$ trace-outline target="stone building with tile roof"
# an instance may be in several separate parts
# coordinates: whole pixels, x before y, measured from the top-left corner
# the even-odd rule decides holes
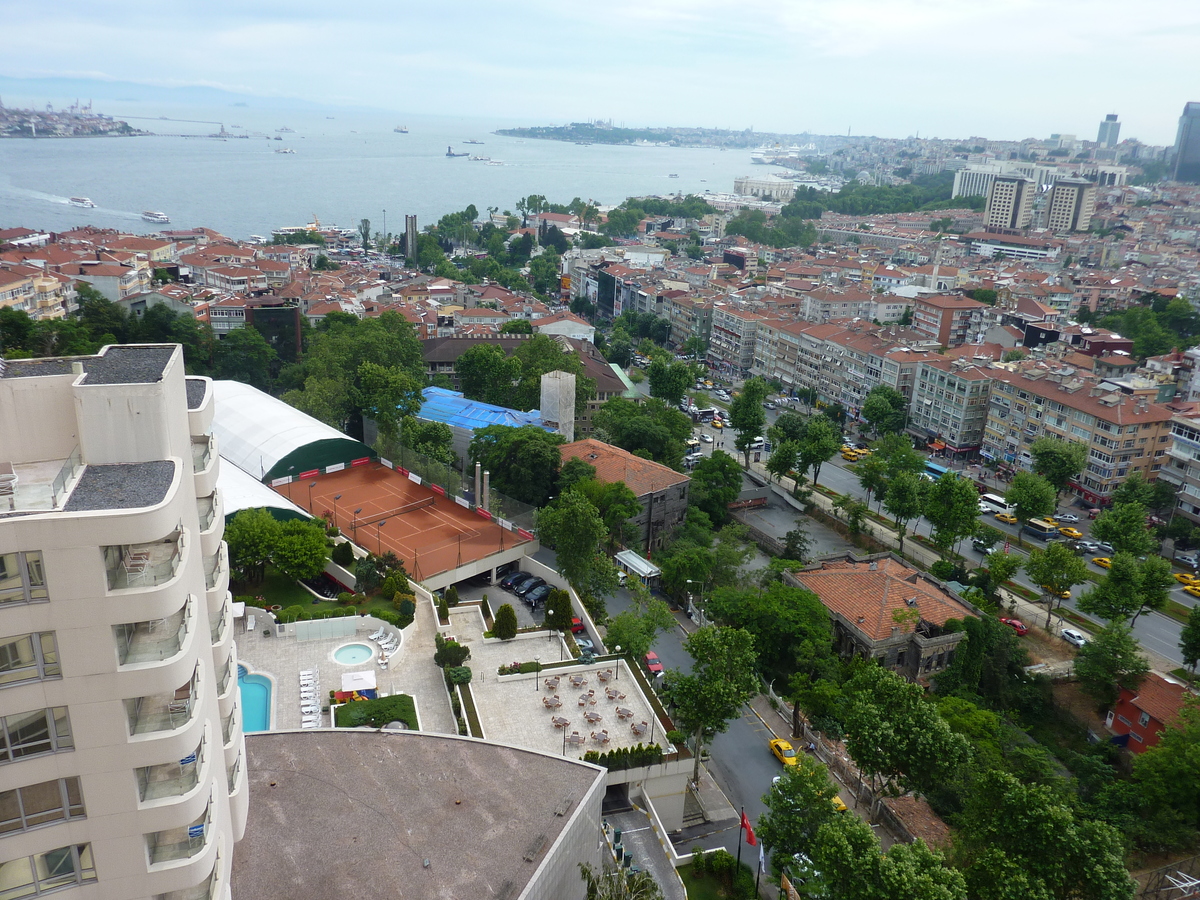
[[[966,634],[960,629],[946,628],[949,621],[980,615],[980,611],[945,586],[941,581],[915,568],[891,552],[859,557],[847,553],[823,557],[802,569],[784,575],[785,582],[812,591],[830,612],[836,647],[843,656],[872,659],[912,681],[923,680],[944,670],[953,661],[956,647]]]

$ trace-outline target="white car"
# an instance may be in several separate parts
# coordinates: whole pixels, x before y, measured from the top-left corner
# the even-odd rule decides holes
[[[699,440],[704,443],[713,443],[714,439],[712,435],[708,433],[703,433],[699,436]]]
[[[1061,523],[1074,524],[1079,522],[1080,520],[1078,516],[1071,514],[1059,514],[1054,517]]]
[[[1061,632],[1061,637],[1068,643],[1078,648],[1081,648],[1088,643],[1087,638],[1080,632],[1076,630],[1068,628],[1064,628]]]

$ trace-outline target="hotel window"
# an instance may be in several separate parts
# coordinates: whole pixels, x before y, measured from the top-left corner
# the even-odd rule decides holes
[[[0,719],[0,763],[6,763],[27,757],[73,749],[73,741],[66,707],[54,707],[6,716]]]
[[[0,638],[0,688],[25,682],[61,676],[61,672],[54,634],[47,632]]]
[[[42,559],[40,551],[0,553],[0,604],[11,603],[26,603],[49,600]]]
[[[0,884],[4,888],[2,896],[5,900],[39,896],[64,888],[97,880],[90,844],[67,846],[6,862],[0,864]]]
[[[25,831],[44,825],[86,816],[83,803],[79,779],[75,776],[26,786],[13,790],[0,792],[0,835]]]

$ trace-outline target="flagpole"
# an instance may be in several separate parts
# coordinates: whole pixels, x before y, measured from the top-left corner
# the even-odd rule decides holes
[[[765,866],[765,855],[763,846],[760,842],[759,849],[759,861],[758,872],[756,876],[755,889],[755,896],[758,897],[762,871]]]
[[[740,871],[740,860],[742,845],[744,838],[743,832],[745,827],[746,819],[743,806],[740,811],[739,830],[737,861],[738,871]]]

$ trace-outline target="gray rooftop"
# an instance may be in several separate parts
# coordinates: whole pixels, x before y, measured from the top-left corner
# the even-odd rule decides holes
[[[605,779],[604,771],[574,761],[471,739],[407,732],[311,730],[304,732],[265,732],[246,735],[249,811],[245,837],[234,847],[232,896],[269,900],[412,898],[487,898],[519,896],[594,784]]]
[[[1,377],[13,378],[38,377],[72,374],[72,363],[82,363],[86,376],[84,384],[123,384],[160,382],[176,345],[109,345],[99,356],[59,357],[8,361]]]
[[[187,400],[189,410],[195,410],[200,408],[208,391],[209,382],[202,378],[196,377],[187,377],[185,381]]]
[[[87,465],[64,508],[66,512],[143,508],[155,505],[165,499],[174,477],[175,465],[170,459],[133,464]]]

